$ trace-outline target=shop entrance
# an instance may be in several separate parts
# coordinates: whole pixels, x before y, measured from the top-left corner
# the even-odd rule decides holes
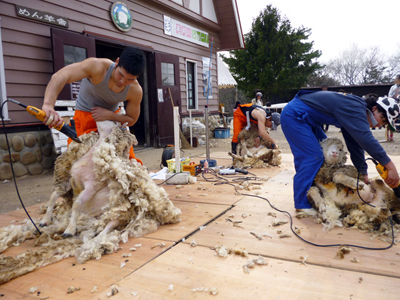
[[[53,54],[54,72],[69,64],[81,61],[89,57],[107,58],[115,61],[120,55],[122,50],[127,46],[109,42],[100,41],[93,37],[74,33],[63,30],[52,28]],[[143,74],[137,79],[143,90],[143,96],[141,104],[141,110],[139,118],[135,125],[129,128],[134,133],[140,146],[154,146],[154,139],[153,134],[150,130],[151,127],[149,113],[149,87],[147,78],[148,74],[149,64],[147,63]],[[67,85],[60,94],[59,99],[66,100],[75,100],[79,90],[80,82]],[[144,51],[146,58],[150,57],[152,53]]]
[[[143,96],[140,109],[140,114],[138,119],[134,126],[130,127],[131,132],[135,135],[138,141],[139,145],[144,146],[150,146],[152,145],[148,128],[150,128],[149,115],[149,102],[148,95],[147,72],[147,63],[146,68],[141,76],[139,76],[138,81],[143,90]],[[96,41],[96,57],[101,58],[107,58],[114,61],[119,57],[124,48],[124,46],[114,44],[110,44]]]

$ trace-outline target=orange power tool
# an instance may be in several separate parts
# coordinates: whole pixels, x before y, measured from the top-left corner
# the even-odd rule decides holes
[[[383,180],[387,180],[386,179],[388,175],[388,171],[383,165],[379,163],[374,159],[372,159],[372,160],[376,167],[376,169]],[[396,196],[396,197],[400,199],[400,182],[399,182],[396,187],[392,188]]]
[[[35,117],[39,120],[43,122],[44,119],[46,115],[44,111],[33,106],[29,106],[19,102],[13,99],[7,99],[10,101],[25,108],[28,113]],[[78,143],[82,143],[77,134],[72,128],[72,127],[63,122],[61,125],[53,127],[57,130],[63,133],[69,137],[73,140]]]

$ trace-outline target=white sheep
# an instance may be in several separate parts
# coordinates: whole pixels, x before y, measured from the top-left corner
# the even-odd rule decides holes
[[[281,163],[281,150],[277,149],[269,149],[271,146],[271,142],[262,139],[259,147],[255,147],[255,143],[254,141],[258,135],[258,125],[253,123],[252,122],[250,127],[247,131],[245,128],[239,133],[238,138],[239,142],[236,150],[238,154],[234,154],[230,152],[228,153],[233,159],[233,165],[238,168],[263,168],[271,166],[279,166]]]
[[[173,205],[164,189],[157,186],[148,174],[147,170],[133,159],[129,161],[128,154],[129,148],[135,137],[127,131],[123,131],[116,124],[104,123],[98,125],[101,137],[94,143],[96,134],[91,133],[92,137],[82,136],[83,145],[72,143],[63,158],[72,158],[75,163],[57,160],[55,170],[56,180],[60,195],[65,198],[53,212],[53,222],[50,215],[45,216],[47,225],[41,229],[42,235],[36,239],[37,248],[22,253],[16,257],[0,256],[0,284],[31,271],[37,268],[60,260],[66,257],[75,255],[80,263],[93,258],[99,259],[103,254],[111,253],[117,249],[120,242],[126,242],[129,236],[138,237],[156,230],[159,225],[180,222],[181,211]],[[35,237],[35,230],[31,224],[27,223],[23,225],[11,225],[0,229],[0,249],[3,251],[13,243],[22,242],[26,239]],[[86,149],[87,154],[81,155],[80,146]],[[71,186],[62,181],[70,178]],[[63,171],[62,166],[70,166],[68,173],[68,168]],[[72,235],[72,237],[64,239],[60,235],[67,236]],[[90,148],[85,142],[95,146]],[[54,204],[52,195],[50,206]]]
[[[366,230],[376,229],[376,225],[386,221],[389,215],[389,211],[397,201],[393,191],[379,178],[371,180],[369,185],[364,184],[363,180],[358,180],[358,171],[353,165],[345,165],[347,159],[342,141],[336,138],[329,138],[321,142],[325,160],[314,180],[314,184],[309,190],[307,195],[309,200],[318,211],[318,215],[324,226],[324,230],[330,230],[336,226],[340,227],[344,226],[355,226],[359,229]],[[364,203],[360,198],[360,195],[364,201],[376,206],[372,207]],[[358,182],[358,193],[357,190],[357,180]]]
[[[54,167],[54,189],[50,197],[47,207],[45,216],[41,219],[40,226],[43,227],[49,225],[52,219],[54,207],[57,199],[61,196],[66,201],[70,201],[72,204],[72,193],[73,193],[70,180],[71,180],[71,169],[75,162],[77,161],[90,151],[93,146],[99,139],[99,134],[93,131],[80,137],[82,144],[76,143],[71,143],[67,151],[62,153],[61,155],[57,157]]]

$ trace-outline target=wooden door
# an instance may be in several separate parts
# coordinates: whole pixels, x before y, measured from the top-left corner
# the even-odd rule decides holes
[[[158,145],[161,146],[168,144],[173,144],[174,139],[173,120],[173,108],[171,100],[172,95],[173,105],[181,107],[180,88],[179,63],[179,57],[174,55],[161,53],[155,53],[156,74],[157,96],[157,121],[158,141]],[[169,91],[171,92],[171,97],[169,92]]]
[[[65,66],[75,62],[79,62],[90,57],[96,57],[95,39],[81,34],[73,33],[68,31],[55,28],[51,28],[52,45],[53,55],[54,72],[56,72]],[[63,100],[76,100],[77,96],[79,92],[80,82],[74,82],[65,86],[59,95],[58,99]]]

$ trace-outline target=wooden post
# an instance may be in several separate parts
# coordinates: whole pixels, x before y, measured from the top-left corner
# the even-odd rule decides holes
[[[192,132],[192,112],[193,111],[189,110],[189,114],[190,128],[190,144],[193,148]]]
[[[173,113],[174,123],[174,135],[175,155],[175,163],[176,173],[180,173],[181,172],[180,163],[180,146],[179,119],[179,107],[174,107]]]

